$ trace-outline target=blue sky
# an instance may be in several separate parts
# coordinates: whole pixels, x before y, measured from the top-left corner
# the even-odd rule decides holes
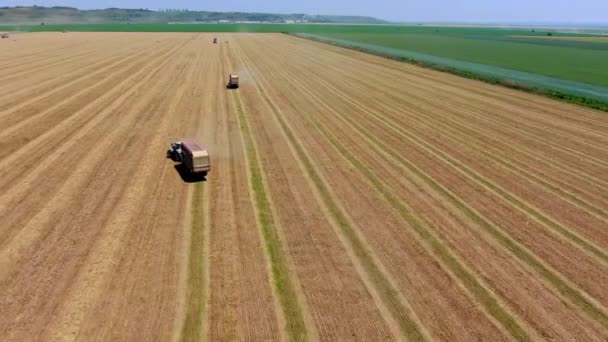
[[[113,7],[128,8],[147,8],[155,10],[162,8],[179,8],[196,10],[286,13],[367,15],[394,21],[455,22],[537,22],[580,23],[585,22],[598,23],[608,23],[608,0],[374,0],[370,1],[356,0],[263,0],[259,1],[245,0],[216,0],[212,1],[200,0],[126,0],[121,1],[103,0],[62,0],[58,1],[48,0],[26,1],[0,0],[0,6],[32,5],[49,6],[62,5],[84,9]]]

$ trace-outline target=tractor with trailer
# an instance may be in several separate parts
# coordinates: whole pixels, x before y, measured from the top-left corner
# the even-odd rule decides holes
[[[211,168],[210,157],[208,151],[202,144],[192,141],[178,141],[171,144],[170,148],[167,151],[167,158],[169,158],[176,162],[180,163],[183,171],[190,175],[195,175],[206,176]]]
[[[230,74],[227,86],[227,88],[232,89],[240,88],[239,87],[239,76],[236,74]]]

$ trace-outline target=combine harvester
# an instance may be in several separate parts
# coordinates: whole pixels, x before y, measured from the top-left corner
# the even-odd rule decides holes
[[[169,158],[176,162],[180,162],[183,169],[187,174],[196,176],[199,175],[205,177],[211,168],[209,154],[206,148],[202,145],[196,142],[190,141],[179,141],[171,144],[171,146],[167,151],[167,158]]]
[[[5,38],[9,38],[9,34],[7,33],[2,33],[1,35],[0,33],[0,38],[5,39]]]
[[[236,74],[230,74],[227,86],[227,88],[232,89],[240,88],[239,87],[239,76]]]

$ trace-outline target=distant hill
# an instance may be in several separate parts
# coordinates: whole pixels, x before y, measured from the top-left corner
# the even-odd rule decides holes
[[[81,10],[69,7],[46,7],[35,6],[31,7],[0,7],[0,25],[38,25],[42,23],[47,24],[123,24],[128,23],[141,24],[146,23],[150,24],[157,23],[192,23],[245,22],[284,23],[329,23],[384,24],[388,22],[373,17],[357,16],[335,16],[295,14],[244,13],[240,12],[217,12],[178,10],[154,11],[143,9],[125,9],[113,8],[94,10]]]

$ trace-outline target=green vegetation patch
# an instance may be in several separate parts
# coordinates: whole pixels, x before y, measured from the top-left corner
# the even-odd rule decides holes
[[[514,37],[502,35],[481,35],[475,31],[465,34],[455,34],[438,28],[438,32],[420,33],[336,33],[328,32],[320,34],[325,37],[403,50],[419,52],[435,56],[510,69],[596,85],[608,86],[608,42],[587,42]]]
[[[243,133],[250,173],[250,181],[254,196],[257,214],[268,255],[270,259],[273,279],[275,287],[286,321],[289,338],[293,341],[307,341],[307,332],[301,307],[298,302],[295,288],[289,276],[289,271],[276,225],[271,210],[271,204],[266,193],[262,172],[258,159],[255,144],[241,100],[238,94],[234,93],[235,104],[238,114],[239,124]]]

